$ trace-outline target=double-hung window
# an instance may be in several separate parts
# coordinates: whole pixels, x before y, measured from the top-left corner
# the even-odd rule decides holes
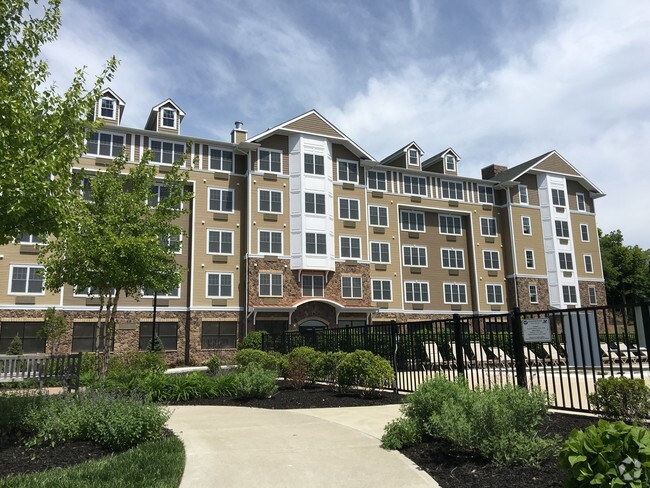
[[[569,304],[573,304],[577,303],[577,300],[576,287],[571,285],[564,285],[566,286],[562,286],[563,298],[564,302]]]
[[[266,149],[259,149],[259,171],[266,172],[281,173],[282,171],[281,159],[282,153],[279,151],[270,150]]]
[[[538,303],[538,292],[537,285],[529,285],[529,299],[531,304],[535,304]]]
[[[566,221],[560,220],[556,220],[555,222],[556,236],[560,238],[570,238],[568,222]]]
[[[326,234],[322,233],[305,233],[306,247],[306,254],[312,254],[323,255],[327,254]]]
[[[302,295],[305,297],[309,297],[324,296],[324,275],[313,275],[303,274],[301,280],[302,278]]]
[[[359,169],[358,162],[354,161],[338,160],[338,180],[346,182],[358,183],[359,177]]]
[[[405,301],[408,303],[429,303],[429,282],[408,282],[408,281],[404,283],[405,287]]]
[[[170,235],[166,235],[160,236],[160,241],[161,247],[174,253],[179,254],[182,252],[182,234],[172,234]]]
[[[371,252],[371,261],[378,263],[390,263],[390,244],[386,242],[370,242]]]
[[[325,174],[324,162],[324,158],[322,155],[308,154],[304,154],[304,173],[308,174],[321,175]]]
[[[283,246],[282,239],[283,235],[282,231],[271,231],[259,230],[259,254],[270,254],[281,255]]]
[[[112,98],[102,97],[100,101],[100,115],[102,118],[113,119],[113,121],[116,117],[115,108],[115,102]]]
[[[498,284],[486,284],[487,304],[503,304],[503,296],[502,285]]]
[[[455,235],[462,235],[461,219],[459,216],[443,215],[439,215],[439,228],[440,234]]]
[[[216,212],[225,212],[232,213],[234,210],[233,204],[234,198],[234,190],[229,189],[209,188],[208,191],[209,202],[208,207],[209,211]]]
[[[87,136],[87,154],[111,157],[118,157],[124,146],[124,136],[122,135],[101,132],[99,133],[92,133]]]
[[[358,199],[339,198],[339,218],[345,220],[360,220],[359,207],[360,207]]]
[[[177,350],[178,322],[162,322],[158,321],[155,325],[155,332],[153,322],[140,322],[139,333],[139,349],[142,351],[150,350],[151,346],[151,340],[153,334],[160,339],[164,350]]]
[[[232,292],[233,278],[232,273],[206,273],[206,283],[207,287],[206,296],[209,298],[232,298],[233,294]]]
[[[164,108],[162,111],[162,126],[168,128],[176,128],[176,115],[177,115],[176,111],[172,109]]]
[[[408,159],[409,165],[415,166],[419,165],[419,152],[415,149],[410,149],[408,152]]]
[[[442,189],[442,195],[443,199],[456,200],[463,201],[463,183],[461,182],[443,180],[441,181]]]
[[[521,217],[522,225],[522,233],[525,235],[532,235],[532,231],[531,218],[527,216],[523,216]]]
[[[479,203],[494,204],[494,192],[492,187],[483,185],[478,185],[478,193]]]
[[[18,241],[21,244],[42,244],[43,242],[39,237],[32,234],[26,233],[24,233],[19,236]]]
[[[464,253],[462,249],[441,249],[442,263],[442,268],[447,269],[464,269]]]
[[[368,205],[369,213],[369,224],[373,226],[388,227],[388,207],[380,206]]]
[[[342,298],[357,299],[362,298],[362,281],[361,277],[351,276],[343,276],[341,279],[342,292],[341,294]]]
[[[525,249],[525,254],[526,268],[529,269],[534,269],[535,265],[534,250],[527,249],[526,251]]]
[[[518,188],[519,199],[519,203],[528,205],[527,204],[529,203],[528,192],[528,187],[525,185],[519,185]]]
[[[361,238],[357,237],[349,237],[342,236],[340,239],[340,250],[342,258],[359,259],[361,258]]]
[[[447,155],[445,158],[446,171],[455,172],[456,170],[456,161],[454,156],[452,155]]]
[[[585,272],[588,273],[593,273],[594,271],[593,267],[592,256],[585,253],[584,258]]]
[[[426,247],[416,246],[403,246],[403,262],[404,266],[427,267],[427,251]]]
[[[495,218],[481,217],[480,220],[481,231],[481,235],[484,236],[492,237],[497,235],[497,226]]]
[[[44,274],[44,268],[41,266],[19,266],[11,265],[11,271],[10,294],[23,294],[40,295],[44,294],[43,288]]]
[[[201,346],[202,349],[233,349],[236,347],[237,331],[237,322],[207,321],[202,321]]]
[[[151,288],[145,288],[142,292],[142,298],[154,298],[155,296],[158,298],[180,298],[180,285],[173,288],[166,290],[155,290]]]
[[[305,195],[305,212],[311,214],[326,215],[325,195],[318,193],[310,193],[306,192]]]
[[[210,148],[209,153],[209,169],[214,171],[233,172],[233,152],[225,150],[213,148]]]
[[[556,189],[551,189],[552,197],[552,202],[554,206],[562,206],[562,207],[566,206],[566,201],[565,194],[564,190]]]
[[[427,196],[426,183],[426,178],[417,176],[403,175],[403,179],[404,193],[410,195]]]
[[[400,215],[401,221],[401,227],[403,231],[424,232],[425,230],[425,222],[424,213],[420,212],[408,211],[402,211]]]
[[[184,158],[185,149],[186,149],[184,144],[175,143],[155,140],[150,140],[150,148],[152,152],[152,162],[160,164],[172,164],[176,161]]]
[[[443,285],[444,293],[444,303],[451,304],[463,304],[467,303],[467,298],[466,285],[464,284],[450,283],[446,283]]]
[[[282,191],[259,189],[259,212],[266,213],[282,213]]]
[[[281,297],[283,294],[282,287],[283,289],[283,278],[282,274],[274,273],[259,273],[259,296],[264,297]]]
[[[234,233],[232,231],[216,230],[207,230],[207,254],[220,254],[233,255],[233,237]]]
[[[392,284],[390,280],[371,279],[372,297],[372,301],[392,301]]]
[[[500,269],[499,251],[484,250],[483,253],[484,268],[487,270],[496,270]]]
[[[560,252],[559,254],[558,252],[559,262],[559,266],[561,270],[566,270],[568,271],[573,270],[573,260],[572,255],[573,254],[569,253]]]
[[[585,196],[583,193],[576,193],[576,195],[577,207],[579,211],[586,211]]]
[[[386,172],[381,171],[368,170],[367,173],[367,185],[370,190],[386,191],[387,187],[386,182]]]
[[[162,183],[157,183],[152,186],[150,195],[148,203],[150,207],[155,207],[160,204],[165,200],[170,197],[170,188],[166,186]],[[179,204],[176,208],[180,208],[180,201]]]
[[[587,224],[580,224],[581,240],[584,242],[589,242],[589,229]]]
[[[589,304],[592,305],[597,305],[597,298],[596,287],[592,286],[588,286],[588,296]]]

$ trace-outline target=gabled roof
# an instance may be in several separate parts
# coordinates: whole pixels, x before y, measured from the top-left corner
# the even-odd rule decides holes
[[[276,133],[284,134],[299,133],[306,133],[316,135],[337,141],[351,150],[359,154],[363,159],[374,160],[372,156],[364,150],[324,117],[314,109],[312,109],[296,117],[271,128],[248,139],[246,142],[258,142]]]
[[[156,125],[156,115],[159,110],[163,107],[168,105],[172,105],[176,110],[178,114],[179,120],[178,118],[179,125],[186,113],[172,100],[169,97],[168,99],[153,107],[148,118],[145,128],[151,130],[155,129]]]
[[[118,101],[119,106],[124,107],[126,104],[123,99],[116,94],[112,89],[107,87],[108,88],[104,88],[101,92],[101,96],[105,96],[106,94],[110,94],[111,97]]]
[[[424,152],[415,141],[411,141],[410,143],[404,146],[382,160],[380,162],[381,165],[388,164],[396,159],[402,155],[407,153],[408,150],[414,147],[418,150],[421,157],[424,153]]]
[[[459,155],[450,147],[432,156],[421,163],[421,165],[423,168],[428,166],[440,160],[444,159],[445,156],[450,153],[453,154],[457,161],[461,159]]]

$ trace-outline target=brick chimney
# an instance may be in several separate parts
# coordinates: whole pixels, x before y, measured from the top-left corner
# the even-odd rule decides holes
[[[237,121],[235,123],[235,128],[231,132],[231,143],[237,144],[247,139],[247,131],[243,129],[243,122]]]
[[[482,168],[481,172],[483,180],[488,180],[501,173],[507,170],[509,168],[505,166],[494,164],[493,163],[492,165]]]

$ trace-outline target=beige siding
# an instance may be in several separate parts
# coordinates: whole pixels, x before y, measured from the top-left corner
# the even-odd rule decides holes
[[[368,245],[366,237],[367,227],[367,217],[365,195],[365,191],[357,186],[354,190],[345,189],[339,185],[335,185],[333,194],[334,200],[334,220],[335,242],[335,254],[336,258],[341,258],[340,240],[340,236],[361,237],[361,260],[369,260],[369,254]],[[355,221],[343,220],[339,218],[339,202],[340,198],[358,199],[360,208],[359,213],[360,221]]]
[[[512,207],[512,217],[513,233],[515,245],[515,252],[517,256],[517,274],[546,275],[545,254],[542,234],[541,219],[541,215],[539,209],[534,208]],[[527,269],[524,257],[524,249],[530,249],[534,251],[536,268],[533,270]],[[522,231],[522,216],[527,216],[531,218],[531,223],[532,235],[524,235]]]
[[[261,176],[252,176],[250,220],[254,223],[251,227],[251,251],[254,255],[259,253],[259,230],[278,231],[282,231],[283,235],[283,255],[290,255],[290,243],[289,220],[290,212],[289,189],[289,180],[286,178],[279,178],[275,181],[265,179]],[[259,189],[273,190],[282,192],[282,214],[271,214],[259,212]]]
[[[288,137],[281,135],[273,135],[260,142],[261,148],[264,149],[270,149],[282,151],[282,173],[289,175],[289,154]],[[259,171],[259,150],[254,153],[254,170]]]
[[[570,175],[574,175],[578,176],[579,174],[569,165],[560,157],[556,154],[552,154],[542,162],[535,166],[535,169],[549,172],[550,173],[557,173]]]
[[[571,219],[571,229],[575,253],[574,260],[579,279],[603,279],[603,274],[599,250],[599,243],[596,222],[594,216],[586,214],[572,214]],[[591,255],[594,273],[586,273],[584,259],[585,254]],[[582,242],[580,227],[582,223],[588,225],[589,238],[588,242]]]
[[[341,138],[345,136],[332,127],[315,114],[310,114],[284,126],[288,129],[327,136]]]
[[[574,211],[578,211],[577,202],[577,198],[576,194],[581,192],[584,196],[585,204],[585,212],[594,213],[594,202],[592,198],[589,193],[589,191],[577,182],[569,180],[567,180],[568,203],[571,210]]]

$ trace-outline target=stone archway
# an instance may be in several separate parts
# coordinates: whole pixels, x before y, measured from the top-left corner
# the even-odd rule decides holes
[[[311,321],[315,321],[323,323],[327,328],[335,327],[336,323],[336,310],[334,306],[326,302],[315,300],[300,305],[293,313],[291,319],[291,327],[296,328],[302,324]]]

